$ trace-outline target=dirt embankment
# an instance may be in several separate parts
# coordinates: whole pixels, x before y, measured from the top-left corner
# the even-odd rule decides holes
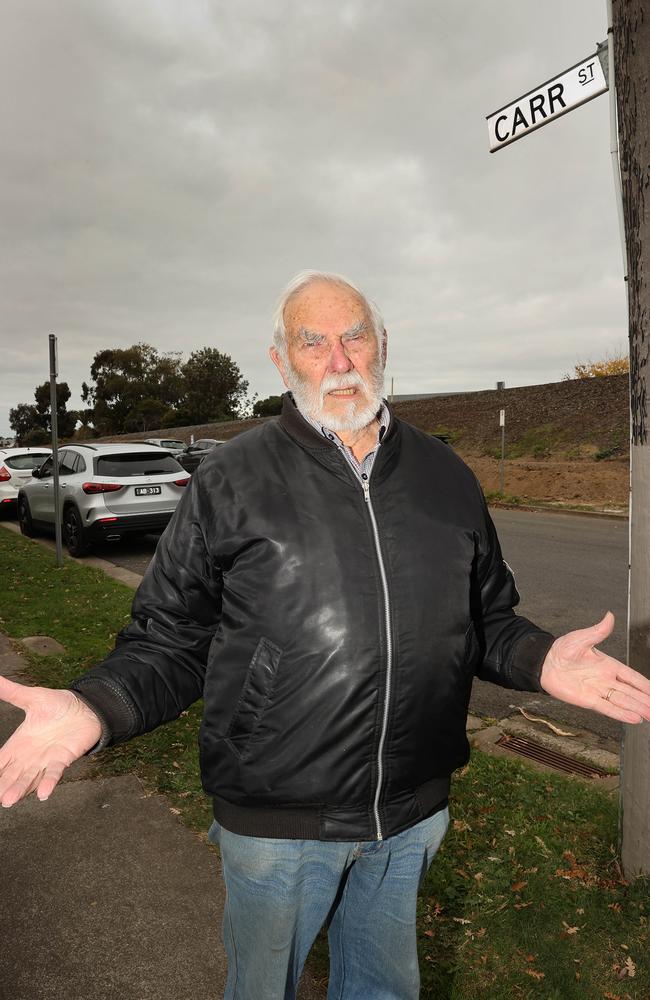
[[[398,416],[427,432],[448,434],[454,448],[476,473],[486,493],[493,494],[499,490],[499,457],[501,453],[500,409],[506,410],[506,445],[505,494],[526,501],[540,500],[598,507],[625,507],[628,500],[628,454],[629,450],[628,377],[622,375],[583,380],[570,380],[542,385],[448,395],[410,401],[395,401],[394,408]],[[123,436],[120,440],[140,440],[146,437],[169,436],[189,442],[191,436],[228,439],[263,421],[259,419],[151,431]]]

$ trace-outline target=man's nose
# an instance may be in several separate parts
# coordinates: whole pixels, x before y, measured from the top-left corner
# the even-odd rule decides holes
[[[338,340],[333,346],[331,350],[329,362],[329,368],[330,372],[343,373],[350,371],[354,367],[345,349],[344,345]]]

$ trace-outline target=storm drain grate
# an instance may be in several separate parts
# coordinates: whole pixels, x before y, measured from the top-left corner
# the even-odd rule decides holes
[[[497,741],[496,745],[505,747],[509,750],[519,755],[536,761],[548,767],[568,773],[576,774],[588,778],[600,778],[611,777],[609,773],[595,766],[578,761],[562,753],[549,749],[524,738],[507,734],[503,734]]]

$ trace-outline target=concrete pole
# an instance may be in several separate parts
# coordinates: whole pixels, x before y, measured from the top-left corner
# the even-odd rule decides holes
[[[57,380],[58,371],[57,348],[57,339],[55,335],[49,335],[50,381],[50,403],[51,437],[53,466],[54,516],[56,560],[57,567],[63,567],[61,519],[61,502],[59,486],[58,447]]]
[[[612,13],[620,159],[627,257],[630,355],[631,479],[630,524],[630,583],[628,636],[629,664],[650,678],[650,397],[650,157],[650,0],[614,0],[610,7]],[[650,874],[650,724],[625,727],[621,765],[621,850],[623,869],[627,877]]]

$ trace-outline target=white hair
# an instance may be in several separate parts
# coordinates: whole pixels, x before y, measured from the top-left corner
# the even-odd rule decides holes
[[[313,270],[303,270],[294,276],[287,285],[277,303],[273,316],[273,336],[274,344],[283,360],[287,360],[287,351],[286,330],[284,322],[284,313],[287,305],[293,296],[313,283],[324,282],[352,291],[361,301],[369,314],[378,345],[381,345],[385,332],[385,328],[383,318],[376,304],[365,296],[355,284],[343,276],[338,274]]]

